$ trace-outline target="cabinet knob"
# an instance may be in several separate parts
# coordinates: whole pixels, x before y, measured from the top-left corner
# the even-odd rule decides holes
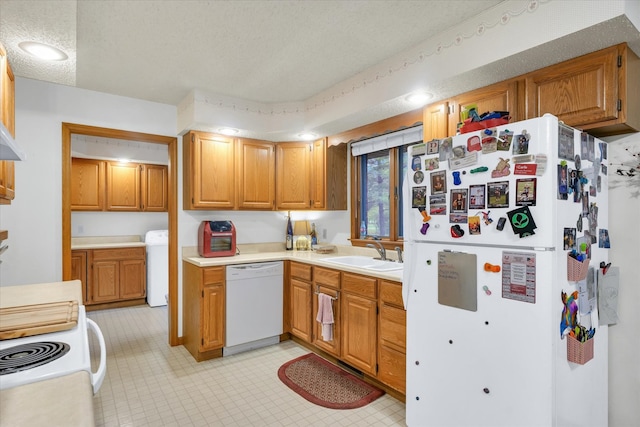
[[[490,392],[489,388],[484,388],[483,390],[485,394],[489,394]]]

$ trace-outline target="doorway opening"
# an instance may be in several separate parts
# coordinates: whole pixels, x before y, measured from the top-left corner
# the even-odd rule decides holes
[[[173,346],[181,344],[178,335],[178,278],[177,185],[177,163],[178,159],[177,146],[177,138],[129,131],[67,123],[62,123],[62,264],[62,280],[71,280],[72,275],[71,248],[72,225],[71,216],[71,179],[72,135],[80,135],[166,145],[168,150],[168,229],[169,233],[168,256],[168,339],[169,345]]]

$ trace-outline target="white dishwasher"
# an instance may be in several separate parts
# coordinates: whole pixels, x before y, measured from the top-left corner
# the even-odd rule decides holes
[[[283,261],[230,265],[226,266],[226,330],[225,345],[222,356],[226,356],[278,343],[283,332]]]

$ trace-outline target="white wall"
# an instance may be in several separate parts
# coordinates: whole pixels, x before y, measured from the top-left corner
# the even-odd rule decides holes
[[[612,265],[620,268],[619,303],[618,308],[619,322],[609,327],[609,426],[614,427],[636,426],[640,417],[640,407],[638,400],[640,393],[640,340],[638,334],[640,327],[640,312],[637,307],[640,302],[640,281],[638,277],[640,230],[638,215],[640,211],[640,169],[634,177],[620,176],[615,172],[618,167],[628,170],[630,166],[639,167],[640,157],[631,155],[640,152],[640,133],[626,136],[605,138],[610,142],[608,146],[609,180],[609,230],[611,246],[609,259]]]
[[[168,229],[168,213],[160,212],[72,212],[71,217],[72,227],[71,232],[73,237],[99,236],[138,235],[143,240],[146,232],[150,230],[157,230]]]
[[[57,85],[16,77],[16,139],[24,148],[27,154],[27,160],[15,164],[16,197],[12,204],[0,207],[0,229],[9,230],[9,248],[2,256],[0,267],[0,286],[58,281],[62,279],[61,230],[62,207],[61,158],[61,123],[66,122],[170,136],[175,136],[176,107]]]

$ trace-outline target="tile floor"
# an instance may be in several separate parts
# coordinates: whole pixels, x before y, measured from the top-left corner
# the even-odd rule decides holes
[[[277,377],[277,369],[287,361],[307,353],[308,350],[291,341],[260,349],[213,360],[197,363],[183,346],[171,347],[167,344],[167,308],[137,307],[88,312],[89,317],[98,323],[104,334],[107,348],[107,375],[101,388],[93,399],[97,426],[359,426],[405,426],[405,404],[386,394],[365,407],[349,410],[337,410],[320,407],[307,401],[285,386]],[[92,348],[97,345],[92,338]]]

